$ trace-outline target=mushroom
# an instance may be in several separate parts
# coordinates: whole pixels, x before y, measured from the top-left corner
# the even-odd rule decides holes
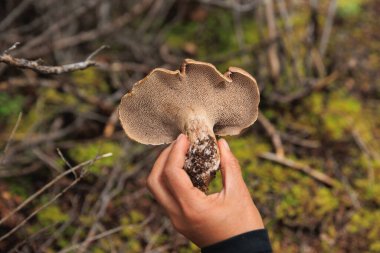
[[[122,98],[119,108],[119,116],[123,129],[130,138],[144,144],[157,145],[171,143],[181,133],[188,135],[190,146],[186,156],[184,167],[194,186],[207,193],[209,182],[213,179],[220,165],[220,157],[215,135],[222,136],[239,134],[242,130],[255,122],[258,116],[259,92],[255,79],[248,72],[236,67],[230,67],[223,76],[212,64],[186,59],[182,65],[181,70],[172,71],[160,68],[156,68],[147,76],[134,85],[132,91]]]

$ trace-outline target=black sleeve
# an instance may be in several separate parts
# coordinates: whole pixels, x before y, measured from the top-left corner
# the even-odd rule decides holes
[[[201,249],[201,253],[271,253],[272,251],[270,243],[268,234],[266,229],[260,229],[241,234]]]

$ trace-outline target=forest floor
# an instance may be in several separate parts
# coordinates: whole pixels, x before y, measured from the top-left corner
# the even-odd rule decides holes
[[[155,67],[178,69],[185,57],[213,63],[223,73],[230,65],[244,68],[256,78],[261,91],[260,114],[259,120],[240,135],[226,138],[239,161],[247,184],[266,224],[275,252],[289,253],[344,252],[380,252],[380,31],[379,26],[380,0],[265,1],[245,1],[231,5],[231,1],[202,1],[151,0],[133,1],[68,0],[60,9],[56,0],[0,1],[0,54],[20,40],[18,48],[8,52],[13,57],[34,60],[41,58],[46,65],[60,65],[82,61],[102,45],[110,45],[92,58],[97,66],[60,74],[45,74],[0,63],[0,252],[200,252],[197,247],[175,231],[162,209],[146,189],[145,180],[162,146],[145,146],[128,139],[118,121],[117,107],[122,96]],[[211,192],[221,190],[222,184],[219,173],[211,186]]]

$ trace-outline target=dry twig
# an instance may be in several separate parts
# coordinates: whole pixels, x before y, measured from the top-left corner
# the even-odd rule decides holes
[[[7,215],[0,220],[0,225],[5,221],[32,201],[53,185],[58,181],[67,175],[85,166],[91,165],[92,164],[96,161],[104,158],[112,156],[112,153],[108,153],[95,157],[94,159],[86,161],[62,173],[56,177],[39,190],[28,198],[16,208],[13,210]],[[4,239],[4,235],[0,240]]]
[[[285,153],[284,150],[281,139],[280,135],[273,125],[271,123],[262,113],[263,112],[259,112],[258,121],[264,128],[266,132],[269,136],[271,139],[276,152],[276,156],[283,158]]]
[[[18,118],[14,127],[8,139],[4,149],[3,154],[1,157],[0,161],[0,165],[3,164],[4,160],[5,157],[9,147],[12,141],[14,135],[18,128],[22,118],[22,112],[20,112],[18,116]]]
[[[127,227],[143,227],[153,220],[154,216],[154,214],[149,215],[144,221],[137,225],[122,225],[95,235],[90,238],[89,239],[90,242],[93,242],[97,240],[101,239],[105,237],[119,232]],[[71,246],[60,251],[57,253],[62,253],[71,252],[74,250],[79,249],[88,241],[86,241],[72,245]]]
[[[35,210],[26,218],[16,226],[8,232],[2,236],[0,237],[0,241],[1,241],[7,238],[15,232],[24,225],[39,212],[47,207],[51,204],[67,191],[73,186],[79,182],[86,174],[87,173],[82,173],[81,175],[56,195],[51,199],[47,202]]]
[[[259,157],[282,165],[296,170],[301,171],[310,176],[316,180],[330,187],[333,187],[339,185],[339,182],[331,177],[319,171],[314,169],[309,166],[292,160],[284,157],[280,157],[273,153],[264,153],[259,155]]]
[[[108,47],[104,45],[99,48],[88,56],[85,61],[69,64],[58,66],[53,66],[41,65],[41,60],[36,60],[32,61],[20,58],[15,58],[8,53],[16,48],[21,43],[17,42],[11,47],[4,51],[0,56],[0,62],[5,63],[5,64],[19,68],[30,69],[38,73],[45,74],[59,74],[71,72],[79,70],[83,70],[87,68],[93,66],[97,66],[97,63],[91,59],[102,50]]]
[[[280,62],[278,54],[278,47],[276,43],[274,43],[269,46],[267,53],[268,51],[268,56],[269,66],[271,73],[271,77],[275,80],[277,80],[280,74]],[[272,0],[266,0],[265,3],[266,18],[268,25],[268,30],[269,40],[273,40],[277,37],[276,24],[276,20],[274,10],[274,5]]]
[[[326,20],[322,35],[322,37],[320,42],[319,51],[322,58],[325,55],[328,43],[330,39],[331,31],[332,31],[333,23],[337,7],[337,0],[332,0],[329,6],[327,20]]]
[[[324,88],[333,82],[338,78],[340,73],[336,70],[330,74],[322,79],[318,79],[311,83],[311,85],[296,91],[292,93],[287,95],[283,95],[274,93],[269,98],[275,102],[279,103],[284,104],[290,103],[295,101],[300,100],[309,95],[314,91],[318,91]]]

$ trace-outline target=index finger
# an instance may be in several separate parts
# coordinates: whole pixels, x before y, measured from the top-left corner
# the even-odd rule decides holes
[[[190,144],[185,135],[181,134],[177,139],[170,152],[165,166],[164,172],[167,184],[174,197],[181,203],[200,196],[199,194],[204,194],[193,185],[188,175],[184,169],[183,170],[186,154]]]

